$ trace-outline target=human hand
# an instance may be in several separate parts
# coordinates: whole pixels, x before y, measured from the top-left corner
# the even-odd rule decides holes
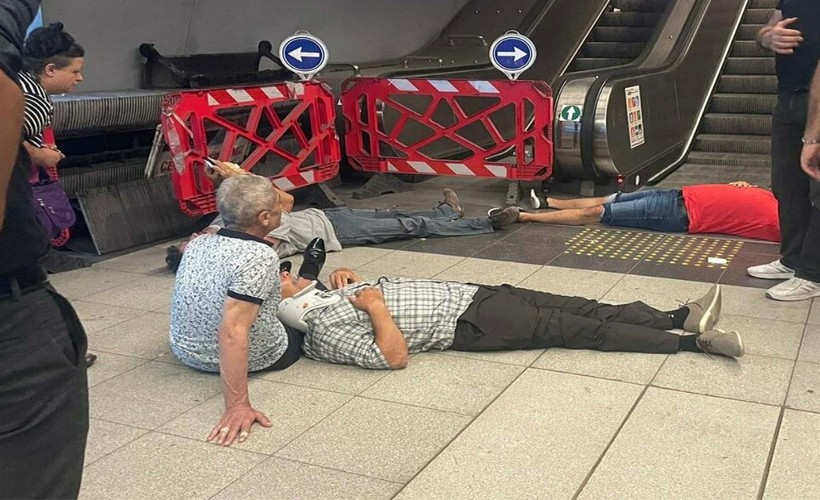
[[[769,31],[765,32],[761,39],[761,45],[778,54],[793,54],[795,49],[804,41],[802,34],[799,30],[788,28],[799,19],[792,17],[780,21],[773,26]]]
[[[378,288],[368,287],[356,291],[354,296],[348,297],[349,300],[355,308],[369,313],[374,308],[385,306],[385,300],[382,292]]]
[[[805,144],[802,149],[801,162],[801,166],[804,172],[816,181],[820,182],[820,144]]]
[[[55,166],[66,156],[55,146],[50,146],[46,145],[40,148],[33,148],[29,149],[30,157],[35,164],[46,167]]]
[[[759,186],[751,184],[745,181],[736,181],[729,184],[729,185],[740,188],[754,188],[759,187]]]
[[[214,441],[218,444],[226,447],[231,445],[236,440],[241,444],[248,438],[252,425],[257,422],[264,427],[272,427],[270,419],[261,412],[257,411],[248,404],[239,404],[226,409],[221,419],[208,436],[207,441],[211,442]]]
[[[217,186],[225,179],[239,175],[248,175],[249,173],[236,164],[231,162],[225,162],[217,160],[213,160],[205,163],[205,172],[207,177]]]
[[[329,277],[331,289],[339,289],[349,284],[361,281],[361,279],[355,272],[348,268],[339,268],[332,272]]]

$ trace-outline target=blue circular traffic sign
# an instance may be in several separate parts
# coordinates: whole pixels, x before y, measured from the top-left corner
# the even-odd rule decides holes
[[[490,48],[490,59],[493,65],[500,71],[504,73],[511,79],[515,79],[534,64],[537,55],[537,51],[535,46],[529,38],[514,31],[509,31],[494,41]]]
[[[285,39],[280,46],[279,53],[281,61],[286,68],[308,79],[314,74],[322,70],[327,63],[328,59],[328,51],[326,45],[318,38],[306,32],[298,32],[298,33]]]

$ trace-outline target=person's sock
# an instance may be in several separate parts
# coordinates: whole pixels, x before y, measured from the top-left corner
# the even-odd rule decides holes
[[[696,341],[698,335],[681,335],[679,342],[679,351],[696,352],[702,352],[702,349],[699,348]]]
[[[683,329],[685,321],[689,314],[689,309],[685,306],[673,311],[668,311],[664,313],[668,315],[672,322],[672,329]]]

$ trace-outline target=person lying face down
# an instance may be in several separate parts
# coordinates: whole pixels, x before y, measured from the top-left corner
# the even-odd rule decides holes
[[[532,213],[522,212],[519,217],[519,222],[537,222],[550,224],[583,225],[597,223],[619,227],[629,227],[676,233],[709,233],[724,234],[776,242],[780,242],[780,230],[777,201],[771,192],[743,181],[727,184],[711,184],[688,186],[671,190],[644,190],[631,193],[618,193],[603,197],[571,199],[542,198],[531,189],[530,202],[533,209],[550,208],[556,211]]]
[[[353,271],[343,268],[332,272],[330,279],[331,291],[319,291],[295,280],[282,281],[282,301],[277,314],[282,322],[305,333],[303,348],[305,355],[313,359],[374,369],[401,369],[408,365],[409,354],[431,350],[487,351],[549,348],[554,347],[649,353],[704,352],[739,358],[745,353],[739,334],[715,329],[721,306],[721,290],[717,284],[701,298],[673,311],[660,311],[640,302],[623,305],[610,305],[579,297],[568,297],[510,286],[488,286],[422,279],[381,279],[366,283]],[[691,334],[678,335],[665,330],[682,328]]]

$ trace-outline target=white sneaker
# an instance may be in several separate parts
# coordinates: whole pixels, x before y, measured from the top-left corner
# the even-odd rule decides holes
[[[753,277],[764,279],[790,279],[794,277],[794,270],[781,264],[780,260],[777,260],[771,263],[755,266],[747,268],[747,274]]]
[[[814,297],[820,297],[820,284],[800,278],[793,278],[771,288],[766,291],[766,296],[772,299],[780,301],[800,301],[810,299]]]
[[[530,194],[530,200],[531,208],[536,210],[542,208],[542,205],[544,205],[544,208],[547,208],[544,200],[538,197],[534,189],[531,189]]]

